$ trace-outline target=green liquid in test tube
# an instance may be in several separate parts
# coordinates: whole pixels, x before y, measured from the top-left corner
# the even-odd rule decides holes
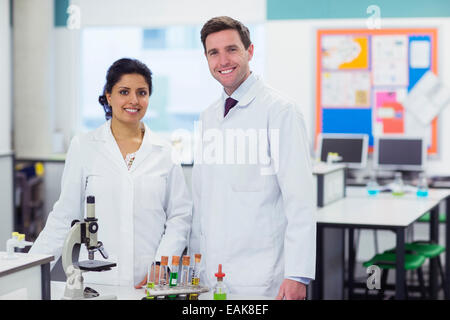
[[[180,257],[178,256],[173,256],[172,259],[172,265],[169,282],[169,287],[173,287],[177,286],[178,279],[178,275],[179,263]],[[169,298],[174,298],[177,296],[175,295],[168,295]]]
[[[154,299],[155,297],[150,295],[149,290],[150,289],[154,289],[157,281],[155,280],[158,279],[159,281],[159,268],[160,262],[152,262],[148,270],[146,291],[146,295],[147,299]],[[158,270],[158,275],[157,273]]]

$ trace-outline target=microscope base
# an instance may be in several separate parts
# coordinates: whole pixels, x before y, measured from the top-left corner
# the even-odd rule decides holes
[[[63,297],[60,299],[65,300],[115,300],[118,298],[114,295],[100,295],[98,292],[91,288],[84,286],[84,278],[82,277],[82,273],[87,271],[83,271],[72,267],[70,269],[71,273],[67,275],[67,278]]]

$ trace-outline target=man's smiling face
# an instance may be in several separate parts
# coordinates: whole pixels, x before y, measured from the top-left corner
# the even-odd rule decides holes
[[[208,61],[210,71],[213,77],[222,84],[227,94],[230,95],[245,81],[250,74],[249,62],[252,58],[253,54],[253,43],[246,50],[237,31],[232,29],[225,30],[209,34],[205,41],[205,46],[206,50],[205,54]]]

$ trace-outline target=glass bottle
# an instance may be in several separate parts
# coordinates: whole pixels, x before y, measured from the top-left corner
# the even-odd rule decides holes
[[[367,192],[370,196],[374,196],[378,194],[380,189],[379,185],[377,182],[376,178],[375,171],[373,171],[370,176],[370,178],[368,182],[367,183],[366,188]]]
[[[400,172],[395,172],[395,177],[394,182],[392,186],[392,194],[396,196],[399,196],[404,194],[404,184],[402,178],[402,173]]]
[[[226,286],[223,281],[223,279],[225,275],[222,271],[222,266],[223,265],[219,264],[218,271],[215,275],[217,279],[217,282],[214,288],[213,295],[213,299],[216,300],[227,300],[227,294],[228,290]]]
[[[424,198],[428,196],[428,184],[426,176],[424,172],[419,173],[419,177],[416,194],[418,198]]]

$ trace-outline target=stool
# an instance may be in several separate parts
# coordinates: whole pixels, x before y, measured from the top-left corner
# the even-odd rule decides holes
[[[441,261],[440,256],[445,250],[444,246],[428,241],[413,241],[415,242],[405,244],[405,250],[412,253],[421,255],[429,259],[436,259],[436,260],[442,283],[441,282],[441,287],[443,290],[446,297],[448,297],[448,289],[445,285],[445,275]],[[387,253],[395,253],[395,248],[384,251]]]

